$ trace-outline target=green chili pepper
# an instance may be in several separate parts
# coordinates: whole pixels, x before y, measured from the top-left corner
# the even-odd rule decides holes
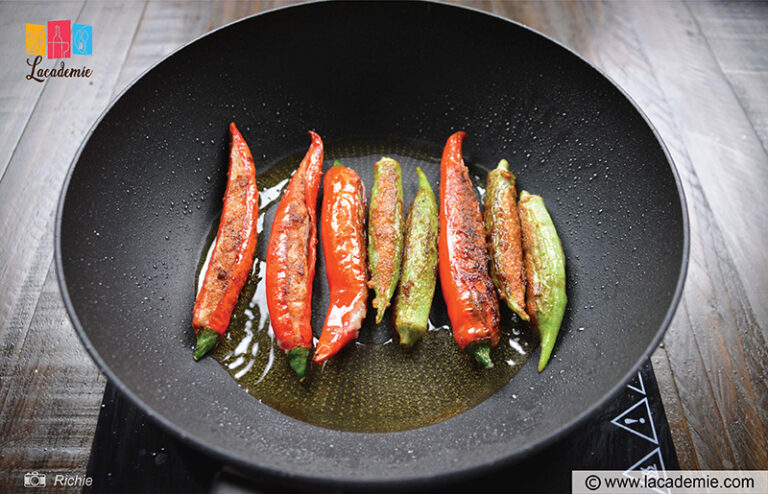
[[[565,286],[565,257],[560,240],[550,216],[541,197],[521,191],[518,207],[522,230],[522,239],[527,285],[526,293],[527,303],[526,308],[534,327],[538,328],[541,338],[541,353],[538,367],[539,373],[546,367],[556,340],[564,314],[567,301]]]
[[[509,171],[509,163],[503,158],[495,169],[488,174],[484,206],[484,217],[490,261],[490,276],[501,298],[523,321],[528,321],[529,317],[525,310],[525,275],[524,270],[520,220],[517,210],[516,197],[516,176]]]
[[[402,267],[402,275],[394,307],[394,322],[401,346],[410,347],[425,334],[436,284],[438,253],[438,208],[434,194],[423,171],[417,167],[419,189],[409,209],[406,221],[404,249]]]
[[[400,276],[402,258],[404,221],[401,167],[397,161],[383,156],[374,166],[374,182],[371,194],[368,229],[369,240],[368,253],[370,275],[369,287],[374,289],[376,296],[372,303],[373,307],[377,309],[376,324],[380,323],[393,295]]]

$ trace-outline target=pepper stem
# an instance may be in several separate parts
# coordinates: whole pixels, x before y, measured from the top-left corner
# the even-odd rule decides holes
[[[209,328],[203,328],[197,335],[196,347],[194,351],[193,357],[196,362],[203,357],[218,343],[220,336],[217,332]]]
[[[505,159],[501,159],[498,164],[497,166],[497,170],[498,169],[506,171],[509,171],[509,162]]]
[[[491,359],[490,354],[491,345],[489,341],[479,341],[471,343],[466,349],[466,352],[471,355],[485,368],[492,368],[494,365]]]
[[[418,167],[416,169],[418,178],[419,186],[420,189],[429,189],[431,192],[431,187],[427,178],[423,171]]]
[[[335,167],[339,166],[339,167],[343,166],[338,160],[334,160],[334,162],[333,166]]]
[[[287,351],[286,356],[290,366],[301,380],[305,377],[308,369],[308,363],[311,352],[311,348],[309,347],[298,346]]]

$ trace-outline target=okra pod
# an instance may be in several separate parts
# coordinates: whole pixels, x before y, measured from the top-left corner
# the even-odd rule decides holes
[[[539,373],[546,367],[555,343],[562,321],[567,301],[565,286],[565,257],[560,240],[550,216],[541,197],[521,191],[518,207],[522,230],[522,239],[527,286],[526,291],[526,308],[531,321],[538,330],[541,338],[541,353],[538,367]]]
[[[516,176],[509,171],[509,163],[503,158],[495,169],[488,174],[484,206],[484,218],[490,262],[490,275],[501,299],[524,321],[528,321],[529,317],[525,309],[525,281],[520,220],[517,210]]]
[[[428,320],[436,284],[438,253],[438,210],[435,196],[423,171],[417,167],[419,189],[409,209],[406,220],[401,279],[394,305],[394,317],[395,329],[399,336],[400,344],[409,348],[426,333]]]
[[[398,162],[388,157],[382,157],[374,166],[374,181],[371,193],[368,227],[369,242],[368,247],[368,255],[370,275],[368,286],[376,291],[372,306],[377,309],[376,324],[380,323],[393,295],[400,276],[403,247],[404,216],[401,168]]]

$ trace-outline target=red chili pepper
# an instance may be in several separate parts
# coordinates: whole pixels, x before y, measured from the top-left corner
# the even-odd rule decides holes
[[[324,192],[321,213],[321,234],[329,287],[330,305],[321,335],[313,359],[316,363],[322,362],[335,354],[344,346],[356,338],[367,310],[368,289],[367,284],[365,216],[366,204],[364,185],[355,171],[342,166],[338,162],[326,172],[323,182]]]
[[[439,258],[439,271],[443,296],[446,302],[448,313],[453,329],[454,337],[461,349],[471,354],[485,367],[493,367],[490,355],[490,348],[498,343],[500,337],[498,300],[488,270],[489,257],[486,248],[483,220],[478,202],[462,156],[462,143],[466,132],[457,132],[449,137],[445,146],[441,163]]]
[[[229,164],[228,180],[223,202],[223,208],[214,249],[205,275],[202,287],[196,299],[193,315],[193,328],[197,335],[197,343],[194,354],[194,360],[200,360],[214,346],[227,330],[232,312],[252,267],[257,239],[258,193],[255,174],[255,165],[248,146],[234,123],[230,123],[231,142]]]
[[[291,366],[300,378],[305,376],[312,345],[311,310],[312,289],[315,271],[317,234],[316,230],[317,198],[322,173],[323,153],[323,144],[319,134],[309,131],[312,142],[298,169],[293,176],[278,206],[273,222],[266,257],[266,290],[270,321],[279,347],[286,353]]]

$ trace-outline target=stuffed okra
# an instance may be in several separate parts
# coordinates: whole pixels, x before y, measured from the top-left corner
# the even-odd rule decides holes
[[[436,284],[438,253],[438,209],[434,194],[426,177],[420,168],[416,168],[419,181],[419,189],[409,209],[406,221],[401,279],[394,306],[394,317],[395,329],[399,336],[400,344],[407,347],[411,346],[426,333],[429,315]]]
[[[374,181],[371,193],[368,226],[368,258],[370,274],[369,287],[375,290],[375,297],[371,304],[376,310],[376,324],[380,323],[394,293],[400,276],[403,246],[404,215],[401,168],[398,162],[388,157],[382,157],[374,166]]]
[[[516,176],[509,171],[509,163],[505,160],[501,160],[496,169],[489,173],[484,204],[484,218],[490,262],[490,275],[501,299],[524,321],[528,321],[529,317],[525,309],[525,283],[520,220],[517,209]]]
[[[518,204],[518,209],[521,222],[525,269],[527,279],[526,298],[526,310],[534,326],[538,329],[541,339],[541,352],[538,368],[540,372],[546,367],[555,343],[564,314],[567,301],[565,286],[565,257],[560,240],[550,216],[541,197],[522,190]]]

